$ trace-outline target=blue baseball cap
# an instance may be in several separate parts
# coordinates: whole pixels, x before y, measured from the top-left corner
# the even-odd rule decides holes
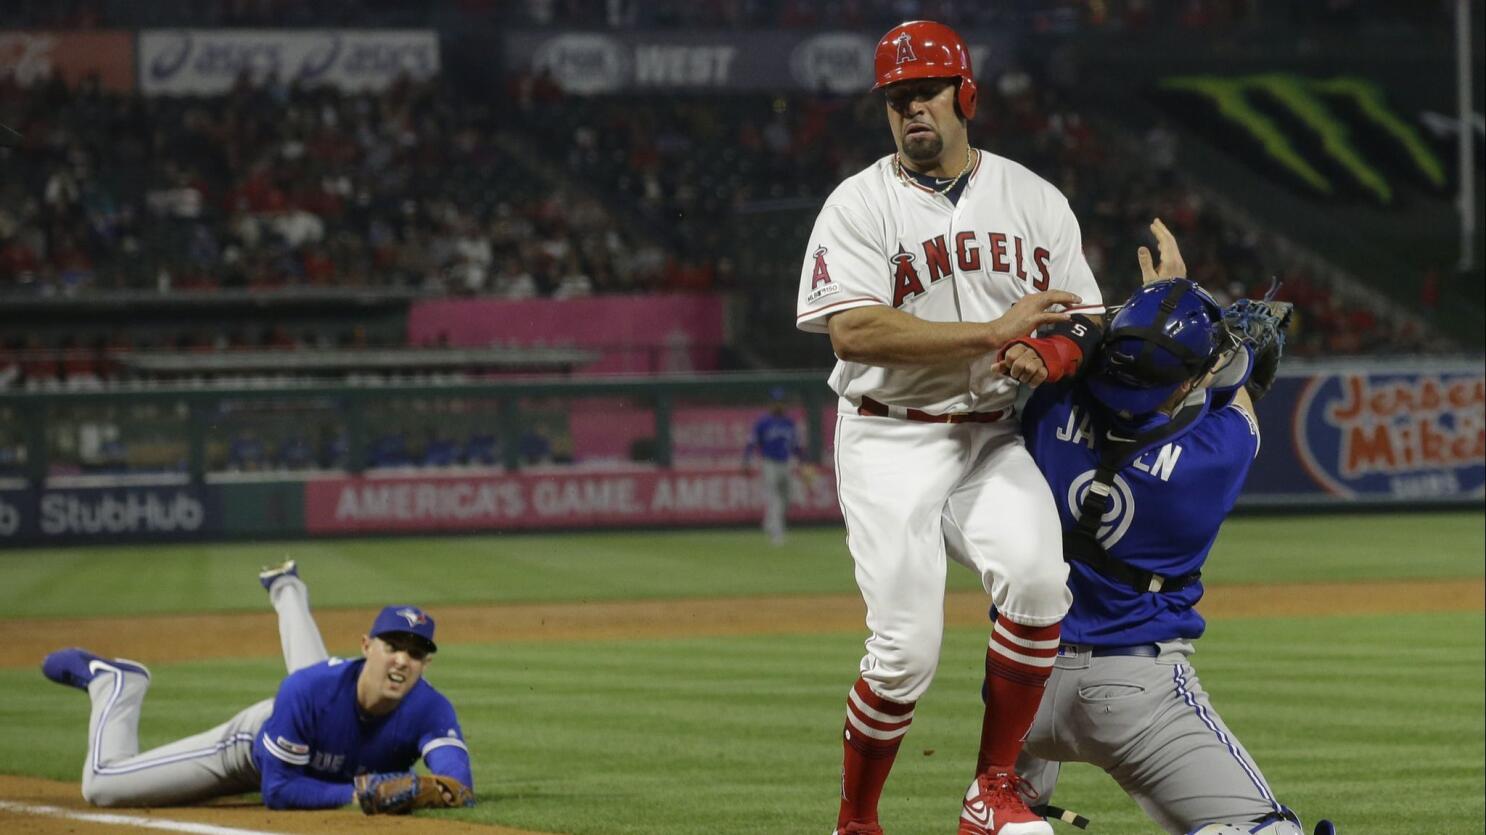
[[[385,634],[394,633],[412,634],[426,641],[431,652],[437,652],[437,647],[434,642],[435,624],[434,618],[416,606],[406,605],[392,605],[382,609],[374,621],[369,633],[370,637],[378,637]]]

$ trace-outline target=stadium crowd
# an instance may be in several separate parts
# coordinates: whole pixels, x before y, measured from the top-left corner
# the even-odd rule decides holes
[[[879,102],[871,97],[812,95],[685,100],[655,96],[569,101],[554,93],[520,98],[528,122],[545,139],[540,144],[583,180],[606,185],[613,200],[625,203],[688,264],[704,275],[698,282],[727,290],[749,290],[763,275],[780,284],[777,292],[750,295],[754,320],[788,321],[793,314],[793,286],[811,215],[833,186],[890,149]],[[1116,152],[1114,143],[1048,84],[1039,83],[1026,71],[1013,68],[981,94],[994,98],[971,129],[974,144],[1024,164],[1056,184],[1068,197],[1082,225],[1086,256],[1110,299],[1124,297],[1140,283],[1134,255],[1150,217],[1162,217],[1178,235],[1198,276],[1221,300],[1262,295],[1274,280],[1281,282],[1278,298],[1295,302],[1298,311],[1291,351],[1305,356],[1450,350],[1438,338],[1336,293],[1329,283],[1278,258],[1273,236],[1261,229],[1229,223],[1185,184],[1176,166],[1176,136],[1162,125],[1151,128],[1140,155]],[[542,79],[517,81],[543,89]]]
[[[380,93],[355,94],[244,79],[225,96],[168,98],[129,96],[55,80],[26,87],[0,80],[0,107],[19,116],[26,143],[0,183],[0,297],[78,297],[106,289],[199,294],[326,288],[370,288],[424,295],[459,294],[519,298],[672,291],[741,291],[749,302],[748,327],[761,333],[788,321],[808,217],[832,186],[888,150],[880,104],[871,97],[818,95],[572,98],[538,75],[511,78],[501,119],[494,103],[460,95],[451,83],[404,81]],[[1292,350],[1302,356],[1441,350],[1416,329],[1335,295],[1328,284],[1277,260],[1266,232],[1226,222],[1181,181],[1171,132],[1153,127],[1142,155],[1122,154],[1052,86],[1015,67],[983,85],[989,102],[971,131],[976,144],[1026,164],[1062,188],[1083,224],[1086,254],[1110,297],[1120,297],[1137,282],[1132,256],[1148,218],[1159,215],[1172,225],[1204,282],[1223,296],[1256,295],[1275,277],[1300,310]],[[0,348],[0,373],[23,382],[116,373],[109,355],[145,348],[200,350],[265,347],[361,347],[368,343],[349,325],[336,333],[288,332],[279,326],[236,332],[93,334],[59,337],[9,332]]]
[[[334,286],[409,288],[426,292],[477,293],[510,297],[559,296],[660,289],[664,256],[628,240],[608,210],[596,201],[545,187],[499,149],[490,108],[453,100],[446,85],[406,82],[379,94],[351,95],[328,89],[302,89],[271,81],[257,86],[243,82],[229,95],[210,98],[148,98],[117,95],[86,84],[70,89],[59,80],[29,89],[0,89],[0,99],[22,113],[27,165],[14,165],[0,190],[0,291],[45,296],[76,294],[91,289],[153,289],[170,292]]]

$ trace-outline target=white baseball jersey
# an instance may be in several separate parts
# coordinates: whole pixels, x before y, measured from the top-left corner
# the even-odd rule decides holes
[[[857,307],[886,304],[930,322],[988,322],[1002,316],[1016,301],[1029,294],[1052,289],[1070,291],[1082,297],[1081,312],[1102,313],[1102,295],[1082,252],[1080,228],[1065,197],[1051,184],[1014,161],[980,150],[957,204],[899,172],[891,154],[841,183],[827,200],[816,221],[803,264],[797,306],[797,326],[805,331],[826,332],[830,315]],[[1008,409],[1016,398],[1017,381],[991,371],[996,356],[990,353],[976,359],[914,368],[889,368],[839,360],[829,380],[833,391],[855,405],[866,395],[886,405],[916,408],[933,414]]]

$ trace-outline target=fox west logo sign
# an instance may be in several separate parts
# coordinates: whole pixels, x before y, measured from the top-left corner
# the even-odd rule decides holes
[[[1482,495],[1486,476],[1486,378],[1478,372],[1432,374],[1322,375],[1311,380],[1298,398],[1294,423],[1295,448],[1307,473],[1319,485],[1334,495],[1350,498],[1382,495],[1406,500]]]
[[[1281,108],[1318,140],[1326,156],[1358,185],[1384,204],[1393,200],[1393,185],[1351,138],[1355,130],[1360,128],[1397,147],[1423,179],[1438,188],[1446,184],[1442,162],[1416,129],[1390,107],[1380,87],[1366,80],[1353,77],[1317,79],[1287,74],[1273,73],[1231,77],[1193,76],[1167,78],[1160,83],[1163,89],[1196,95],[1207,99],[1224,119],[1258,143],[1270,158],[1317,192],[1328,196],[1335,193],[1336,184],[1307,159],[1288,130],[1256,105],[1264,99]],[[1362,120],[1362,126],[1342,118],[1330,105],[1330,101],[1345,101]]]

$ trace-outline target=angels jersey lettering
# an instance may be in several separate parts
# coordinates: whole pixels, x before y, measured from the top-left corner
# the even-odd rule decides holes
[[[990,322],[1026,295],[1051,289],[1066,290],[1081,296],[1083,313],[1102,313],[1102,296],[1082,252],[1080,228],[1065,198],[1054,187],[1022,165],[980,150],[957,203],[899,174],[891,154],[843,182],[826,201],[813,229],[802,270],[797,305],[797,326],[805,331],[826,332],[830,315],[858,307],[885,304],[931,322]],[[853,404],[866,395],[878,401],[936,413],[991,410],[1011,407],[1018,383],[990,370],[996,358],[989,354],[974,360],[898,370],[839,360],[829,381],[834,391]]]

